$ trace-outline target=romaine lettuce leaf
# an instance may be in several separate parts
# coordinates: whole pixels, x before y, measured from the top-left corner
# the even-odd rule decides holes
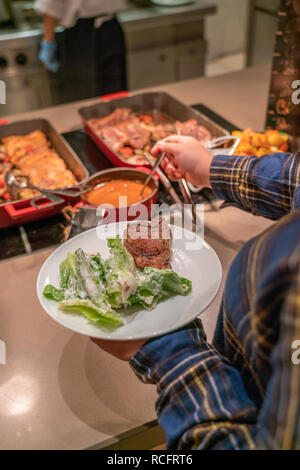
[[[188,280],[180,276],[172,270],[166,269],[159,269],[147,267],[139,274],[139,284],[135,293],[129,299],[130,304],[141,304],[145,309],[152,310],[157,304],[162,297],[176,294],[187,295],[191,292],[192,287],[192,283]]]
[[[123,323],[121,319],[112,308],[108,300],[104,283],[104,269],[100,255],[91,257],[85,253],[82,249],[78,249],[75,253],[68,253],[66,258],[60,265],[60,272],[61,280],[60,282],[61,290],[49,285],[44,288],[44,295],[49,299],[59,302],[59,308],[65,311],[76,311],[82,314],[87,318],[97,324],[106,324],[118,326]]]
[[[64,299],[83,298],[87,298],[87,294],[83,287],[82,281],[79,276],[78,272],[75,253],[68,253],[66,258],[61,262],[60,267],[60,287],[64,294]]]
[[[52,285],[47,285],[44,289],[43,294],[45,297],[51,300],[58,302],[62,301],[64,299],[64,295],[62,290],[58,289]]]
[[[99,326],[119,326],[123,323],[119,315],[111,309],[109,310],[104,309],[100,306],[95,305],[94,303],[89,300],[77,299],[72,300],[64,300],[59,303],[59,308],[63,311],[67,313],[72,313],[77,312],[85,316],[89,320]]]
[[[163,283],[163,291],[169,293],[177,294],[182,295],[187,295],[191,292],[192,288],[192,282],[189,280],[185,278],[181,277],[175,272],[171,270],[164,270]],[[152,269],[154,268],[149,268]]]
[[[77,275],[83,289],[87,294],[88,297],[97,305],[107,304],[107,309],[109,308],[105,292],[105,288],[102,279],[102,273],[99,269],[99,264],[88,255],[81,249],[77,249],[75,253]],[[98,256],[98,260],[100,263],[100,259]]]
[[[138,285],[137,275],[137,269],[133,258],[124,246],[120,237],[108,239],[108,244],[111,255],[104,263],[105,275],[106,291],[110,304],[115,308],[125,307],[129,305],[128,298],[133,294],[134,294]]]

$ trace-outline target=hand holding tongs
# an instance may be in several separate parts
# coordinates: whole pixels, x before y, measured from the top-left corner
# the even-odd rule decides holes
[[[52,206],[64,202],[64,199],[58,196],[78,197],[85,192],[91,189],[88,185],[84,184],[76,186],[71,187],[68,189],[56,189],[54,190],[42,189],[32,184],[29,177],[25,175],[14,175],[12,171],[8,171],[5,177],[6,185],[11,189],[13,193],[17,190],[24,189],[31,189],[37,191],[51,201],[50,203],[42,206],[43,208]],[[42,197],[39,195],[31,199],[30,205],[38,209],[42,208],[36,202]]]

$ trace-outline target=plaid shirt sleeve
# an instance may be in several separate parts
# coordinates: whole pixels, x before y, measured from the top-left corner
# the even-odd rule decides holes
[[[199,319],[186,328],[149,342],[131,359],[131,367],[143,383],[156,384],[158,395],[156,406],[158,419],[166,434],[168,449],[192,450],[213,449],[217,450],[268,449],[300,449],[300,356],[299,351],[300,329],[300,274],[299,261],[292,268],[288,267],[289,272],[288,276],[282,276],[282,284],[286,283],[288,278],[293,279],[279,314],[281,318],[280,335],[276,340],[268,366],[273,370],[265,390],[262,404],[260,408],[248,395],[241,371],[207,342]],[[274,298],[274,292],[267,287],[268,294],[264,299],[269,301],[270,310],[278,299],[271,301],[270,296]],[[275,284],[278,298],[282,298],[283,287]],[[271,345],[266,343],[258,345],[265,353]],[[268,315],[267,307],[263,306],[258,315]],[[246,345],[237,342],[235,354]],[[263,341],[263,336],[255,338],[255,342]],[[268,334],[276,335],[276,328]],[[295,358],[292,362],[293,346]],[[275,323],[274,319],[272,314],[271,322]]]
[[[271,155],[266,155],[261,157],[223,156],[219,155],[214,157],[210,170],[210,179],[214,193],[221,199],[226,201],[226,204],[231,204],[258,215],[264,216],[273,219],[277,219],[289,212],[292,208],[294,204],[294,198],[296,189],[300,181],[300,167],[299,160],[300,154],[292,154],[276,153]]]
[[[300,449],[300,270],[299,242],[295,249],[295,241],[300,231],[300,219],[298,211],[292,216],[298,218],[296,226],[290,221],[274,235],[271,230],[247,243],[234,262],[227,279],[225,295],[222,306],[222,328],[227,346],[224,350],[216,344],[216,348],[207,343],[200,319],[183,329],[153,340],[145,344],[129,363],[142,382],[156,385],[158,396],[156,407],[158,419],[166,434],[168,449],[215,449],[219,450],[256,449]],[[278,253],[278,245],[285,243],[284,259]],[[256,291],[252,299],[245,297],[245,289]],[[242,266],[250,275],[237,277],[242,271]],[[271,251],[267,256],[269,260],[266,265],[266,248]],[[261,393],[260,401],[254,394]],[[265,271],[261,271],[260,262],[264,267]],[[253,257],[257,259],[257,263],[253,263]]]
[[[156,406],[159,421],[166,433],[168,449],[226,449],[255,448],[253,434],[255,430],[257,410],[254,404],[247,395],[239,372],[211,346],[207,343],[200,321],[199,319],[186,328],[148,343],[132,358],[130,364],[137,376],[145,383],[155,384],[159,395]]]
[[[197,320],[183,329],[150,341],[143,346],[129,363],[142,382],[156,385],[158,394],[156,408],[159,421],[166,433],[168,449],[289,449],[300,448],[300,393],[299,352],[295,351],[295,362],[292,361],[293,347],[300,338],[300,247],[299,243],[300,219],[298,210],[290,214],[261,235],[249,241],[238,255],[229,271],[220,315],[223,340],[214,347],[207,343],[201,322]],[[277,218],[295,208],[295,196],[299,191],[299,166],[296,156],[279,154],[268,157],[215,157],[211,169],[213,189],[222,198],[261,215]]]

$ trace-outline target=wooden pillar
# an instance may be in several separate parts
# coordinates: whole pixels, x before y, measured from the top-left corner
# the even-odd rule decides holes
[[[300,92],[296,91],[300,89],[300,0],[282,0],[278,13],[278,24],[277,29],[270,88],[269,101],[266,123],[266,128],[270,128],[288,132],[291,136],[292,150],[300,150]]]

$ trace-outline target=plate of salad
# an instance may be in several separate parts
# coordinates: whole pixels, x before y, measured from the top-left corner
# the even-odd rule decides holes
[[[153,266],[141,267],[129,250],[125,246],[123,242],[124,233],[131,222],[121,222],[97,227],[82,233],[62,244],[50,255],[41,268],[37,281],[37,294],[42,307],[50,317],[63,326],[75,332],[95,338],[115,340],[133,340],[158,336],[177,329],[189,323],[208,307],[215,297],[220,287],[222,276],[222,268],[218,257],[212,248],[198,235],[175,226],[169,226],[172,236],[170,251],[170,265],[164,269]]]

